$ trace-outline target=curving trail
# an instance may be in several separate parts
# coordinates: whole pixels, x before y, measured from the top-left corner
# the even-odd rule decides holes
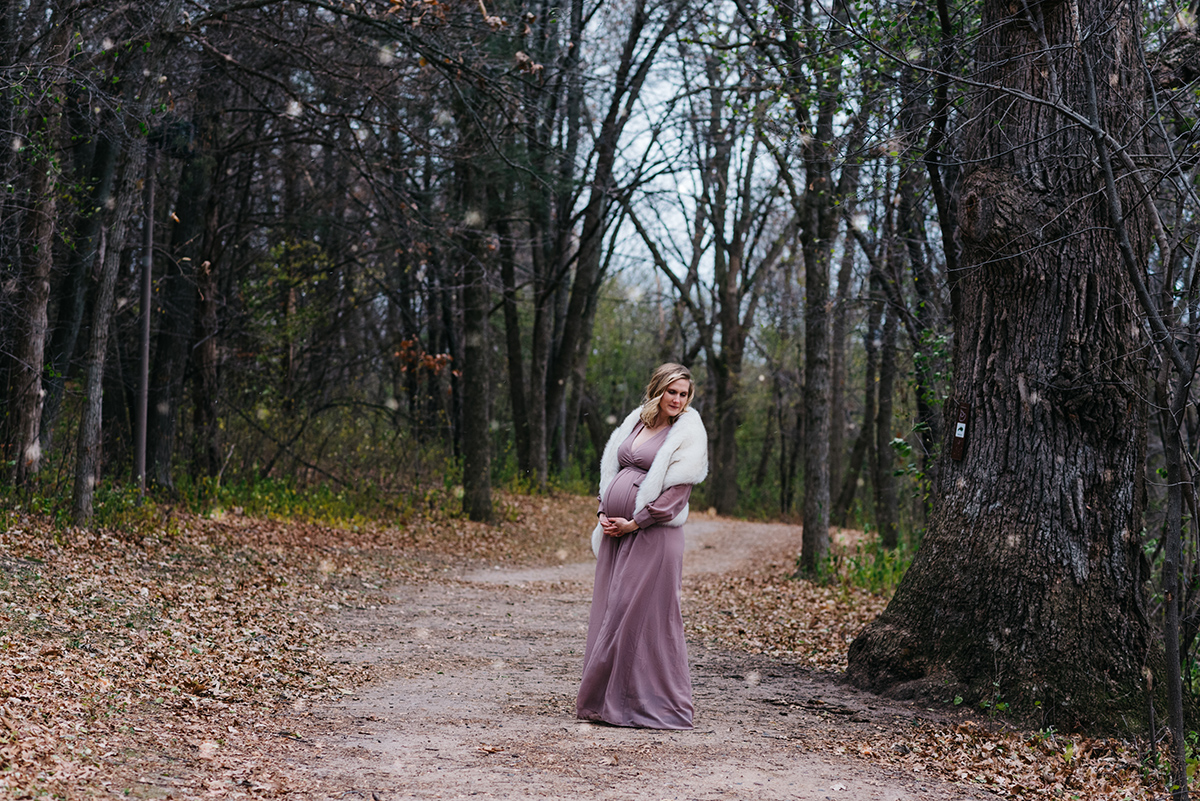
[[[529,570],[479,570],[461,573],[452,581],[395,587],[391,607],[348,614],[339,620],[343,632],[360,632],[363,645],[331,655],[336,660],[371,663],[378,681],[337,706],[312,712],[323,735],[299,770],[315,773],[326,786],[345,788],[341,797],[385,800],[406,798],[641,799],[850,799],[859,800],[995,798],[972,788],[939,782],[837,753],[828,743],[836,735],[869,729],[893,734],[900,744],[905,726],[932,713],[837,686],[830,678],[769,659],[690,646],[696,713],[693,732],[665,732],[597,726],[573,719],[574,698],[590,598],[592,563]],[[799,527],[701,518],[689,523],[684,575],[731,570],[756,554],[775,553],[799,542]]]

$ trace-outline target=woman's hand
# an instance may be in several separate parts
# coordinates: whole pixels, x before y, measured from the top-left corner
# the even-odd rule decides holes
[[[601,514],[600,521],[603,532],[608,536],[619,537],[638,530],[638,525],[632,520],[619,517],[608,517]]]

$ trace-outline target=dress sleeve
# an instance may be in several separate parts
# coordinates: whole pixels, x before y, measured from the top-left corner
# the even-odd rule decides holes
[[[663,491],[658,498],[651,502],[643,509],[636,514],[633,519],[640,529],[648,528],[656,524],[667,523],[676,517],[688,503],[692,489],[692,484],[681,484],[669,488]]]

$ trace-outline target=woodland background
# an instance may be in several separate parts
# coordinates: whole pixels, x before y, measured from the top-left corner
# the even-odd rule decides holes
[[[205,481],[323,482],[395,495],[459,483],[473,444],[487,451],[494,485],[593,484],[598,451],[617,418],[637,403],[652,366],[674,358],[695,368],[716,458],[706,501],[723,513],[785,515],[797,512],[804,463],[805,313],[820,313],[833,338],[825,405],[838,410],[828,431],[835,518],[873,520],[872,488],[882,484],[885,527],[904,513],[910,530],[921,526],[920,476],[933,454],[937,417],[947,337],[945,271],[930,189],[917,160],[926,135],[916,126],[906,144],[896,115],[930,103],[931,82],[906,69],[912,103],[892,94],[902,76],[880,53],[848,47],[810,20],[813,74],[780,74],[778,47],[753,44],[738,10],[649,3],[494,8],[436,3],[318,4],[7,4],[4,256],[5,444],[10,483],[64,488],[73,480],[87,392],[89,351],[104,332],[102,435],[89,471],[104,486],[136,479],[138,395],[149,319],[146,479],[167,491]],[[852,238],[851,221],[880,249],[903,247],[888,262],[894,308]],[[821,199],[803,188],[814,159],[842,185]],[[827,275],[806,307],[805,247],[814,249]],[[113,299],[107,333],[95,321],[102,290]],[[140,280],[151,264],[148,317]],[[813,125],[832,138],[815,153]],[[820,218],[820,236],[800,221]]]
[[[594,491],[599,450],[658,362],[676,360],[694,369],[713,462],[698,503],[723,514],[803,521],[797,570],[811,576],[829,569],[829,525],[865,527],[887,559],[909,559],[934,518],[958,401],[969,401],[955,366],[1004,363],[1005,347],[955,354],[964,321],[1007,323],[1005,304],[1037,284],[1042,255],[1079,232],[1097,231],[1101,245],[1067,254],[1090,267],[1076,289],[1080,320],[1127,337],[1073,378],[1001,375],[1008,410],[979,430],[994,431],[1045,403],[1078,434],[1136,461],[1101,498],[1124,498],[1134,525],[1126,560],[1138,578],[1112,594],[1136,601],[1188,693],[1195,686],[1200,582],[1194,510],[1197,419],[1190,386],[1196,365],[1195,187],[1197,41],[1193,11],[1170,4],[1086,4],[1058,28],[1059,3],[1013,10],[997,2],[705,3],[683,0],[152,2],[0,2],[0,294],[0,449],[6,504],[85,524],[147,490],[159,499],[200,508],[305,492],[402,520],[437,506],[483,522],[503,513],[492,492]],[[984,197],[969,180],[1009,158],[1028,187],[1096,214],[1065,233],[1039,222],[1034,239],[994,231],[1036,215],[1015,201],[978,211],[1012,181]],[[1032,82],[1003,88],[988,47],[1020,47]],[[1082,480],[1079,492],[1048,501],[1092,532]],[[1017,478],[1054,463],[1049,451],[1010,465]],[[991,265],[1019,264],[1032,271],[1010,284]],[[976,315],[975,280],[1000,299]],[[1086,189],[1062,195],[1060,176],[1084,176]],[[1080,81],[1056,63],[1081,53]],[[1119,383],[1120,402],[1099,397]],[[1056,329],[1048,316],[1027,330]]]

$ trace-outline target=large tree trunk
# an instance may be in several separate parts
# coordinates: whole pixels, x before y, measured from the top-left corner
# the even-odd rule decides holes
[[[42,379],[48,322],[47,306],[49,301],[53,243],[56,219],[56,178],[46,144],[47,156],[35,158],[30,168],[34,178],[31,188],[31,207],[27,212],[22,234],[23,248],[22,286],[23,294],[19,312],[23,323],[16,350],[12,409],[15,421],[13,443],[14,459],[13,484],[26,485],[40,469],[41,452],[39,439],[43,398]],[[55,137],[49,135],[44,125],[42,131],[48,141]]]
[[[94,303],[85,368],[84,389],[85,401],[77,438],[77,457],[73,498],[73,518],[76,525],[85,525],[92,518],[94,491],[100,478],[103,450],[102,443],[103,391],[106,358],[108,350],[116,284],[124,246],[137,197],[136,185],[144,170],[145,148],[143,142],[135,140],[127,154],[116,193],[116,206],[111,222],[109,238],[97,256],[100,264],[99,285]]]
[[[466,242],[462,297],[463,317],[462,422],[463,482],[464,491],[463,508],[471,521],[489,521],[493,514],[490,477],[491,463],[489,378],[491,355],[489,343],[489,322],[490,298],[483,255],[485,251],[480,230],[471,230],[465,234]],[[481,177],[468,166],[464,191],[470,210],[468,216],[482,221],[484,215],[470,205],[475,195],[472,184]],[[470,228],[477,228],[480,222],[468,223]]]
[[[105,209],[113,195],[113,185],[120,148],[120,139],[106,131],[97,131],[90,169],[90,180],[84,208],[80,210],[75,228],[75,242],[71,251],[65,278],[58,293],[58,312],[49,347],[48,360],[50,368],[45,379],[46,386],[40,434],[42,452],[49,450],[55,423],[59,415],[66,378],[71,371],[86,310],[88,278],[97,260],[99,240]]]
[[[830,402],[830,321],[827,308],[829,283],[828,252],[823,247],[812,253],[806,247],[805,357],[804,410],[805,418],[803,531],[800,565],[804,573],[813,574],[829,549],[830,493],[829,452]]]
[[[1029,102],[995,88],[976,97],[964,178],[958,213],[962,243],[961,303],[955,314],[954,391],[946,415],[969,407],[964,458],[941,465],[931,524],[919,552],[887,610],[851,645],[848,678],[858,686],[911,693],[923,687],[943,698],[958,693],[970,700],[1003,698],[1018,713],[1042,712],[1044,723],[1109,721],[1134,726],[1145,717],[1142,670],[1150,650],[1140,549],[1146,414],[1142,328],[1130,279],[1121,265],[1089,131],[1047,105]],[[1102,127],[1140,153],[1143,86],[1138,50],[1140,4],[1081,3],[1035,6],[1034,16],[999,0],[984,5],[977,61],[980,81],[1085,110],[1088,106],[1080,53],[1095,64]],[[1135,257],[1144,261],[1148,238],[1140,198],[1125,197]],[[1078,43],[1075,30],[1089,31],[1090,38]]]
[[[62,118],[59,77],[66,63],[69,28],[56,7],[51,23],[53,30],[50,38],[49,55],[52,63],[50,81],[41,88],[44,94],[34,112],[35,126],[26,149],[30,154],[28,168],[32,176],[29,194],[30,208],[26,211],[21,231],[22,247],[22,269],[21,334],[16,344],[12,412],[15,421],[13,435],[14,466],[12,476],[14,485],[25,485],[38,473],[41,460],[40,433],[44,395],[42,382],[48,330],[48,306],[55,234],[58,220],[58,166],[56,162]]]

